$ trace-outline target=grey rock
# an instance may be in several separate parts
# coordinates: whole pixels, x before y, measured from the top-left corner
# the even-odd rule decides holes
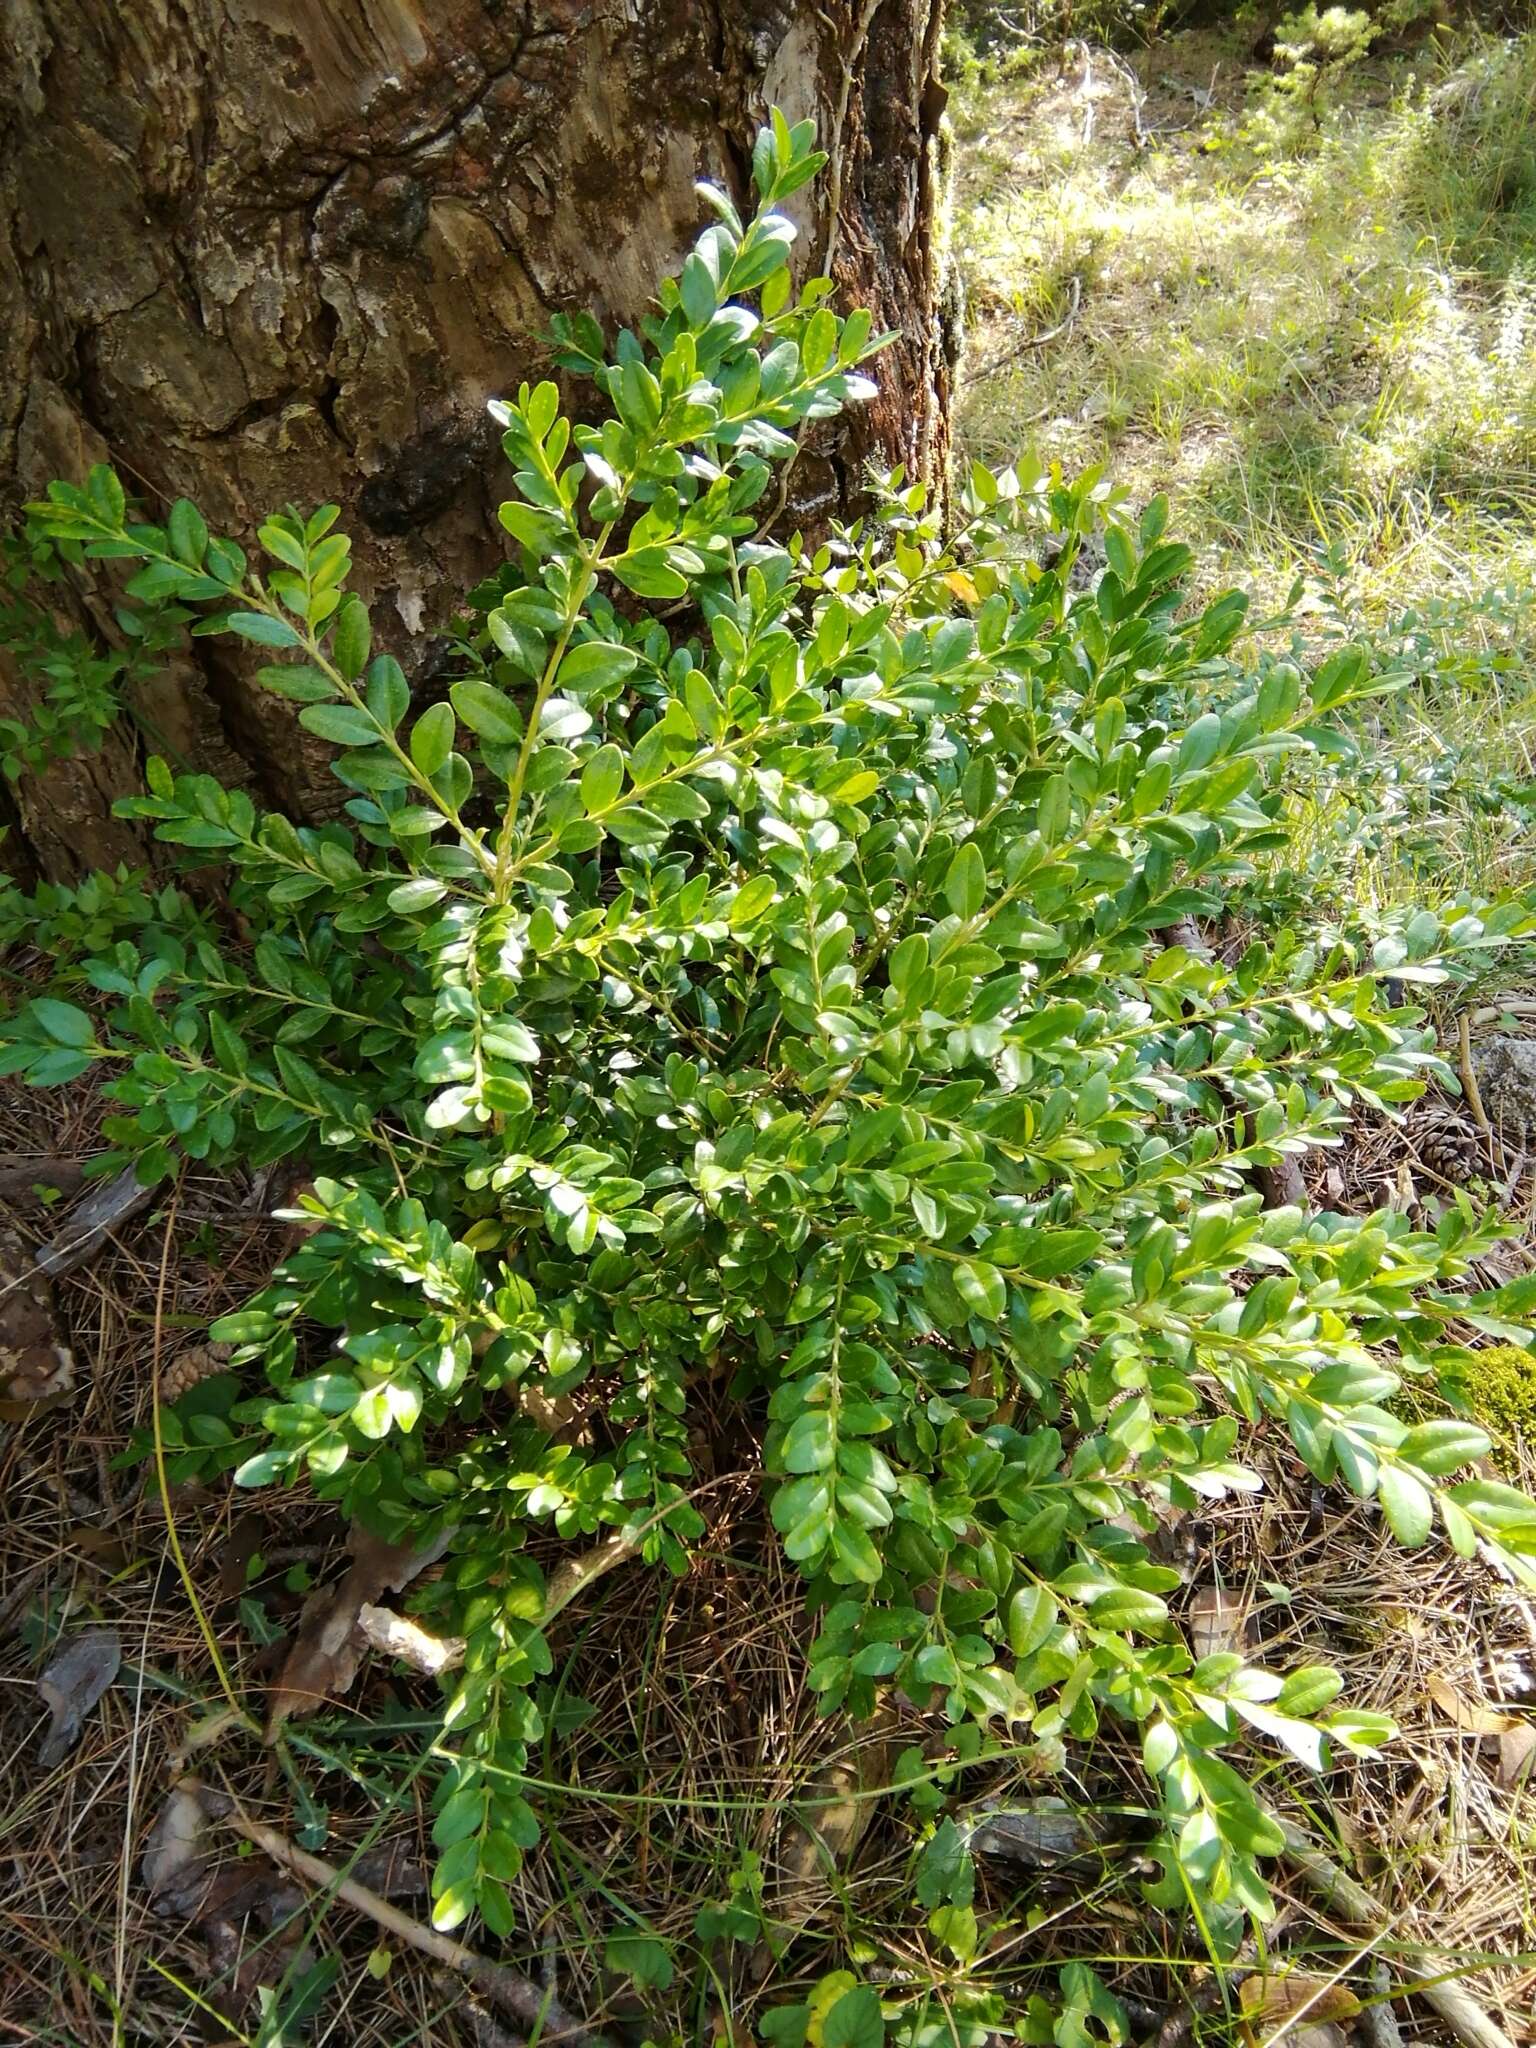
[[[1523,1146],[1529,1133],[1536,1132],[1536,1038],[1496,1035],[1473,1045],[1472,1066],[1487,1116],[1495,1131],[1507,1142]]]

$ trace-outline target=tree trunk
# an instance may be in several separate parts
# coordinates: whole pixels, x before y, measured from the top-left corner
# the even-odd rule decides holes
[[[486,399],[549,371],[541,335],[553,311],[591,308],[609,328],[635,321],[703,220],[693,181],[710,177],[745,199],[751,138],[770,103],[815,120],[833,160],[801,207],[801,268],[831,263],[843,304],[864,303],[902,337],[877,367],[881,396],[811,442],[795,469],[788,512],[802,524],[857,511],[868,458],[936,476],[944,457],[947,368],[937,314],[937,35],[942,0],[7,0],[0,31],[0,510],[109,458],[153,518],[178,494],[197,501],[213,528],[244,539],[268,509],[338,501],[355,544],[356,589],[374,605],[375,633],[419,674],[433,665],[432,630],[503,552],[493,508],[505,492]],[[250,654],[205,638],[134,695],[133,712],[158,745],[304,818],[333,811],[339,793],[285,704],[254,687]],[[124,726],[102,748],[13,785],[8,864],[58,876],[144,852],[109,800],[138,781],[136,732]],[[28,685],[0,649],[0,713],[26,700]],[[110,638],[110,607],[82,585],[79,605]]]

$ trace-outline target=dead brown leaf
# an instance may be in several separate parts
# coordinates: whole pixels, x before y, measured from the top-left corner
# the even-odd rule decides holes
[[[281,1972],[298,1941],[301,1926],[296,1917],[304,1896],[266,1857],[222,1852],[207,1845],[208,1823],[231,1806],[228,1799],[188,1778],[173,1787],[142,1854],[140,1871],[155,1914],[194,1929],[207,1947],[213,1967],[241,2003]]]
[[[41,1417],[69,1403],[72,1397],[72,1388],[62,1387],[56,1391],[38,1398],[0,1398],[0,1421],[11,1423],[24,1423]]]
[[[710,2016],[710,2048],[754,2048],[754,2041],[749,2024],[720,2011],[715,2011]]]
[[[40,1189],[71,1193],[78,1188],[83,1177],[84,1162],[49,1154],[0,1153],[0,1198],[16,1200],[34,1197],[33,1190]]]
[[[74,1637],[61,1648],[37,1681],[39,1692],[52,1714],[52,1723],[38,1755],[40,1764],[49,1769],[59,1764],[78,1740],[84,1719],[116,1677],[121,1661],[121,1646],[115,1630],[93,1628]]]
[[[1536,1760],[1536,1722],[1524,1720],[1501,1732],[1499,1739],[1498,1783],[1505,1789],[1515,1789],[1531,1777],[1533,1764]]]
[[[209,1860],[201,1847],[207,1816],[197,1791],[179,1786],[173,1788],[145,1847],[140,1866],[143,1882],[157,1910],[179,1918],[189,1917],[206,1886]]]
[[[221,1550],[217,1598],[220,1604],[236,1600],[247,1588],[251,1561],[261,1549],[266,1537],[266,1522],[264,1516],[254,1513],[242,1513],[234,1518]]]
[[[425,1894],[428,1888],[428,1869],[413,1853],[408,1842],[398,1841],[378,1845],[362,1854],[350,1867],[350,1873],[355,1882],[387,1898]]]
[[[1207,1585],[1196,1590],[1190,1600],[1186,1625],[1192,1652],[1197,1661],[1219,1654],[1242,1653],[1246,1640],[1249,1616],[1248,1603],[1239,1593],[1214,1585]]]
[[[1513,1717],[1466,1698],[1452,1683],[1439,1674],[1431,1674],[1426,1681],[1426,1691],[1434,1703],[1463,1732],[1480,1736],[1503,1736],[1523,1725]]]
[[[1345,1984],[1292,1971],[1277,1977],[1256,1973],[1245,1979],[1239,1996],[1244,2017],[1271,2026],[1303,2016],[1308,2024],[1317,2026],[1352,2019],[1363,2010],[1359,1998]]]
[[[425,1549],[387,1543],[354,1521],[348,1541],[353,1561],[343,1579],[310,1595],[302,1611],[298,1630],[274,1689],[268,1718],[267,1741],[274,1740],[286,1720],[311,1713],[349,1691],[368,1645],[358,1623],[361,1608],[375,1604],[386,1591],[400,1591],[444,1552],[447,1535]]]
[[[92,1560],[106,1573],[115,1574],[126,1569],[130,1561],[128,1552],[123,1542],[113,1531],[88,1524],[78,1524],[68,1532],[68,1541],[84,1555]]]
[[[1072,1808],[1065,1799],[1049,1796],[1021,1803],[989,1802],[962,1817],[970,1832],[970,1845],[976,1855],[1010,1861],[1035,1869],[1058,1869],[1096,1853],[1106,1835],[1102,1821],[1095,1815]]]

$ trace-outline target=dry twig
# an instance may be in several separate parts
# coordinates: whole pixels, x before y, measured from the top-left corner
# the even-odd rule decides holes
[[[1471,1055],[1469,1016],[1464,1010],[1458,1019],[1459,1059],[1460,1075],[1474,1119],[1491,1146],[1494,1141],[1494,1135],[1482,1099]]]
[[[275,1863],[361,1913],[408,1946],[442,1964],[473,1985],[518,2024],[538,2028],[540,2041],[570,2048],[605,2048],[605,2037],[590,2030],[554,1998],[516,1970],[493,1962],[407,1915],[379,1895],[319,1857],[301,1849],[277,1831],[247,1816],[237,1808],[225,1818],[228,1826],[261,1849]],[[190,1781],[183,1781],[184,1788],[195,1789]]]

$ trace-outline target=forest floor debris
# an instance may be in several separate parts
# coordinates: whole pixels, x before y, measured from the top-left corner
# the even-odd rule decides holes
[[[2,1849],[22,1880],[7,1903],[6,2014],[44,2040],[65,2021],[71,2044],[105,2048],[129,2003],[156,2041],[205,2040],[208,2008],[248,2034],[264,1999],[292,2012],[322,1984],[346,1983],[348,2041],[439,2048],[527,2030],[485,1979],[478,2004],[447,1988],[442,1958],[331,1885],[335,1873],[425,1931],[429,1816],[415,1798],[380,1803],[374,1765],[430,1730],[434,1685],[378,1653],[269,1750],[223,1705],[165,1549],[156,1489],[113,1463],[145,1422],[161,1222],[149,1216],[60,1286],[62,1318],[89,1372],[73,1392],[69,1431],[41,1419],[14,1427],[0,1453],[7,1524],[0,1589],[11,1615],[3,1656],[11,1733]],[[722,1472],[696,1566],[664,1594],[641,1574],[597,1574],[560,1617],[552,1724],[535,1762],[547,1832],[517,1881],[518,1934],[468,1953],[514,1975],[593,2032],[620,2031],[638,2015],[697,2039],[700,1997],[746,2041],[765,2007],[810,1982],[836,1949],[872,1941],[895,1984],[942,1980],[954,1961],[910,1929],[909,1827],[885,1793],[893,1754],[912,1747],[942,1776],[954,1761],[938,1723],[897,1702],[890,1725],[861,1729],[818,1717],[803,1678],[807,1628],[800,1598],[764,1537],[754,1474]],[[1402,1552],[1371,1507],[1298,1477],[1279,1445],[1263,1491],[1169,1533],[1188,1578],[1184,1624],[1194,1636],[1241,1629],[1267,1661],[1332,1660],[1354,1704],[1392,1711],[1403,1733],[1377,1763],[1348,1762],[1319,1782],[1277,1763],[1267,1789],[1276,1810],[1385,1909],[1386,1930],[1319,1905],[1305,1872],[1277,1876],[1289,1907],[1261,1981],[1343,1985],[1358,1999],[1371,1954],[1391,1964],[1391,2003],[1414,2041],[1434,2038],[1435,2008],[1402,1988],[1443,1958],[1476,2008],[1512,2043],[1530,2042],[1536,1971],[1525,1870],[1536,1838],[1536,1796],[1511,1751],[1536,1729],[1536,1615],[1511,1587],[1440,1551]],[[1131,1750],[1107,1732],[1067,1792],[1070,1856],[980,1858],[978,1955],[968,1970],[1023,1997],[1042,1964],[1092,1960],[1137,2014],[1198,2012],[1194,2040],[1225,2041],[1244,2015],[1241,1974],[1213,1983],[1196,1936],[1144,1903],[1145,1792]],[[188,1490],[172,1500],[191,1571],[244,1701],[258,1715],[305,1629],[304,1609],[344,1561],[339,1531],[318,1506],[282,1518]],[[241,1189],[207,1186],[170,1272],[165,1322],[188,1329],[223,1311],[276,1251],[244,1212]],[[74,1750],[51,1768],[38,1755],[46,1717],[26,1712],[40,1672],[85,1631],[110,1631],[123,1645],[123,1668],[85,1716]],[[1039,1813],[1046,1788],[997,1763],[949,1778],[945,1798],[968,1825]],[[1345,1152],[1346,1187],[1374,1201],[1393,1178],[1383,1133],[1379,1164],[1358,1170]],[[842,1856],[804,1853],[836,1828],[839,1801],[859,1815]],[[1366,2039],[1332,1994],[1308,2023]],[[700,1934],[728,1920],[757,1938],[721,1951]],[[733,1432],[722,1402],[713,1454],[729,1464]],[[1530,1481],[1531,1459],[1515,1440],[1500,1454]]]

